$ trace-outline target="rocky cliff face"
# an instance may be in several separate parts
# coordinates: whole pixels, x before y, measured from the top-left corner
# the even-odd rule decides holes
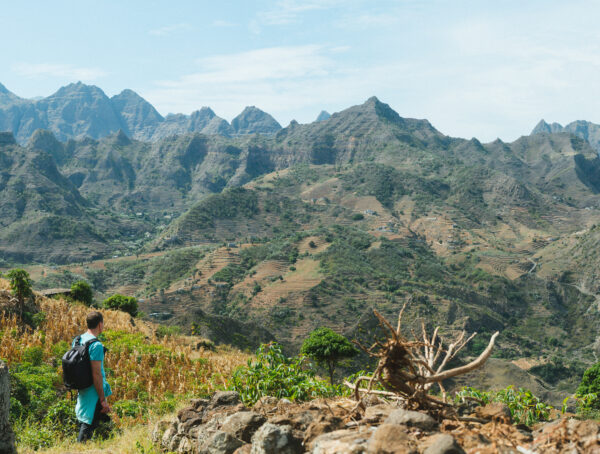
[[[549,124],[543,120],[541,120],[532,131],[530,135],[546,133],[571,133],[587,141],[594,149],[600,153],[600,125],[587,121],[577,120],[579,121],[574,121],[564,126],[558,123]]]
[[[9,423],[10,393],[9,376],[9,372],[8,368],[4,362],[0,361],[0,454],[16,454],[16,450],[14,444],[14,434]]]

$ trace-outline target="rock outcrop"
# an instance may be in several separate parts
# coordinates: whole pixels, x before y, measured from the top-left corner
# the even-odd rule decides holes
[[[361,415],[353,411],[355,402],[347,399],[321,399],[301,404],[265,396],[251,409],[244,406],[235,392],[217,392],[210,400],[198,399],[192,400],[189,406],[179,412],[176,420],[159,422],[152,433],[153,440],[163,452],[214,454],[337,454],[342,453],[365,454],[419,454],[510,453],[529,452],[533,453],[600,452],[600,424],[593,421],[579,421],[564,416],[551,422],[537,424],[534,431],[522,425],[512,425],[510,411],[502,404],[490,404],[484,407],[478,407],[461,421],[457,418],[437,420],[422,412],[405,410],[397,404],[382,401],[375,396],[365,400],[366,409]]]
[[[0,361],[0,454],[16,454],[16,451],[14,443],[14,434],[9,422],[10,396],[9,371],[8,368],[4,362]]]

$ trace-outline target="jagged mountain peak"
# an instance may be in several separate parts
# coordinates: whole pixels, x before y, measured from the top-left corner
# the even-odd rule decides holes
[[[317,122],[324,121],[330,118],[331,116],[332,115],[327,112],[328,111],[322,110],[317,117],[315,121]]]
[[[254,133],[271,134],[275,133],[281,129],[281,125],[269,114],[254,106],[247,106],[241,113],[232,120],[231,125],[237,134],[245,134]]]
[[[33,134],[29,140],[28,145],[27,143],[28,148],[41,149],[45,151],[50,147],[61,145],[61,143],[57,140],[55,136],[51,131],[43,129],[37,129]]]
[[[211,108],[207,106],[204,106],[200,109],[195,111],[190,114],[190,117],[195,118],[199,118],[199,117],[211,119],[217,116],[216,115],[215,113]]]
[[[89,85],[79,81],[78,82],[69,84],[60,88],[56,92],[48,98],[58,97],[68,95],[75,95],[84,94],[101,96],[107,98],[108,98],[102,89],[95,85]]]

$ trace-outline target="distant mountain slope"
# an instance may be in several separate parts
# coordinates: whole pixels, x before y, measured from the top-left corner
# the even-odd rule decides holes
[[[565,126],[563,126],[558,123],[549,124],[542,120],[541,120],[532,131],[531,134],[550,133],[556,133],[565,132],[574,134],[589,142],[592,147],[598,152],[600,153],[600,125],[587,121],[578,120],[570,123]]]
[[[10,133],[0,133],[0,161],[1,165],[0,182],[0,257],[21,262],[32,261],[60,262],[85,259],[105,254],[109,251],[108,246],[108,235],[99,232],[100,221],[91,215],[89,202],[83,198],[73,184],[60,173],[51,155],[36,148],[26,149],[18,146]]]
[[[146,141],[156,141],[169,136],[197,132],[227,136],[253,134],[272,134],[282,128],[273,117],[255,107],[247,107],[234,121],[231,125],[225,120],[216,116],[210,108],[204,107],[190,115],[176,114],[163,118],[150,103],[133,91],[128,89],[110,98],[98,87],[77,82],[61,88],[51,96],[37,100],[29,100],[18,97],[0,84],[0,131],[8,131],[13,133],[20,144],[25,144],[37,129],[48,129],[61,141],[88,138],[99,139],[122,130],[131,138]]]

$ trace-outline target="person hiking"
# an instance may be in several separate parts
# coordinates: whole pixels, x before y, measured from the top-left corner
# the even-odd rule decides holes
[[[111,410],[106,398],[112,394],[112,390],[106,379],[104,367],[104,361],[105,349],[100,340],[89,344],[89,356],[91,365],[93,381],[93,385],[78,391],[78,395],[76,407],[76,416],[80,424],[80,428],[78,438],[78,442],[85,442],[91,438],[95,430],[101,422],[107,422],[111,420],[108,414]],[[81,346],[90,340],[97,338],[100,333],[104,330],[104,323],[102,313],[95,311],[88,314],[86,320],[88,331],[74,339],[72,347],[79,341]]]

